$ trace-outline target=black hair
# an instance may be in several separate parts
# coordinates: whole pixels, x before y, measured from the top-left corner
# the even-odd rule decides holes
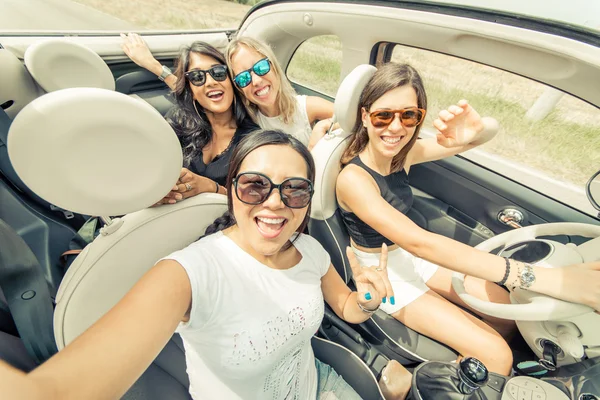
[[[176,88],[173,92],[176,104],[165,117],[178,136],[183,153],[183,163],[185,167],[189,167],[191,163],[201,152],[204,147],[212,141],[213,131],[209,121],[203,109],[198,102],[194,100],[193,93],[185,76],[189,66],[191,52],[211,57],[218,61],[221,65],[226,65],[225,57],[220,51],[208,43],[197,41],[180,49],[179,56],[174,74],[177,78]],[[233,105],[233,116],[238,127],[249,119],[240,94],[231,85],[234,96]]]
[[[205,231],[206,235],[214,233],[227,228],[235,224],[235,219],[233,215],[233,205],[232,198],[234,189],[233,185],[233,181],[239,172],[241,165],[244,160],[250,153],[258,148],[269,145],[285,145],[290,147],[296,151],[303,158],[306,163],[307,169],[307,178],[314,183],[315,175],[315,165],[311,154],[307,147],[294,137],[279,130],[257,130],[243,138],[236,147],[232,155],[229,167],[226,186],[227,190],[228,206],[228,211],[222,216],[216,219]],[[304,231],[308,223],[311,205],[309,203],[306,215],[304,219],[297,230],[300,233]]]

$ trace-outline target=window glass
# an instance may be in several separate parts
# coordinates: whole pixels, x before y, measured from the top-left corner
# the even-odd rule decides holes
[[[342,56],[342,48],[340,40],[337,36],[330,35],[314,37],[302,43],[296,51],[289,64],[287,71],[288,78],[293,82],[330,96],[335,96],[338,87],[340,83],[340,79]]]
[[[498,120],[501,127],[498,135],[491,141],[473,151],[465,153],[465,157],[547,195],[588,213],[596,215],[586,198],[584,190],[585,183],[600,166],[600,110],[574,97],[539,83],[517,75],[473,62],[429,51],[396,45],[393,50],[391,61],[411,64],[419,71],[423,78],[428,96],[428,114],[425,127],[431,127],[439,111],[463,98],[467,99],[482,116],[492,116]]]
[[[119,0],[9,0],[0,2],[0,31],[15,31],[30,32],[44,30],[64,32],[69,31],[133,31],[138,32],[148,30],[196,30],[225,28],[236,29],[250,8],[262,0],[237,0],[233,1],[217,0],[137,0],[133,1]]]

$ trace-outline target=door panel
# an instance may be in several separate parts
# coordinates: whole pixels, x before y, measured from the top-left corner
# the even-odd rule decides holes
[[[413,187],[422,191],[439,202],[440,212],[453,208],[460,213],[457,221],[462,219],[461,213],[479,224],[472,230],[479,232],[473,236],[488,237],[490,233],[486,229],[496,234],[512,229],[498,221],[497,216],[500,210],[510,207],[522,211],[524,215],[524,226],[535,224],[555,222],[575,222],[599,224],[598,220],[495,173],[479,166],[461,157],[452,157],[447,159],[414,166],[410,172],[410,182]],[[466,241],[459,233],[448,235],[449,227],[443,224],[435,225],[431,223],[431,218],[435,219],[435,214],[428,214],[422,210],[427,208],[421,202],[415,202],[415,209],[428,217],[428,226],[431,231],[449,236],[464,243],[473,244],[473,237]],[[459,222],[469,227],[469,223]],[[450,212],[451,216],[456,214]]]

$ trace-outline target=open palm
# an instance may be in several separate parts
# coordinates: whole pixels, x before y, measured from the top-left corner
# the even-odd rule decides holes
[[[460,100],[457,105],[452,105],[445,110],[440,111],[439,116],[433,124],[438,130],[437,141],[440,145],[448,148],[466,145],[474,141],[477,137],[479,133],[483,131],[484,127],[482,119],[475,109],[469,105],[466,100]]]

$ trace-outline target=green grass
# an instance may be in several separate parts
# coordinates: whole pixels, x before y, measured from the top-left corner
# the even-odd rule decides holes
[[[320,36],[309,40],[302,44],[293,57],[288,67],[287,72],[288,77],[296,83],[316,90],[331,96],[335,96],[340,80],[342,55],[341,48],[341,44],[336,36]]]

